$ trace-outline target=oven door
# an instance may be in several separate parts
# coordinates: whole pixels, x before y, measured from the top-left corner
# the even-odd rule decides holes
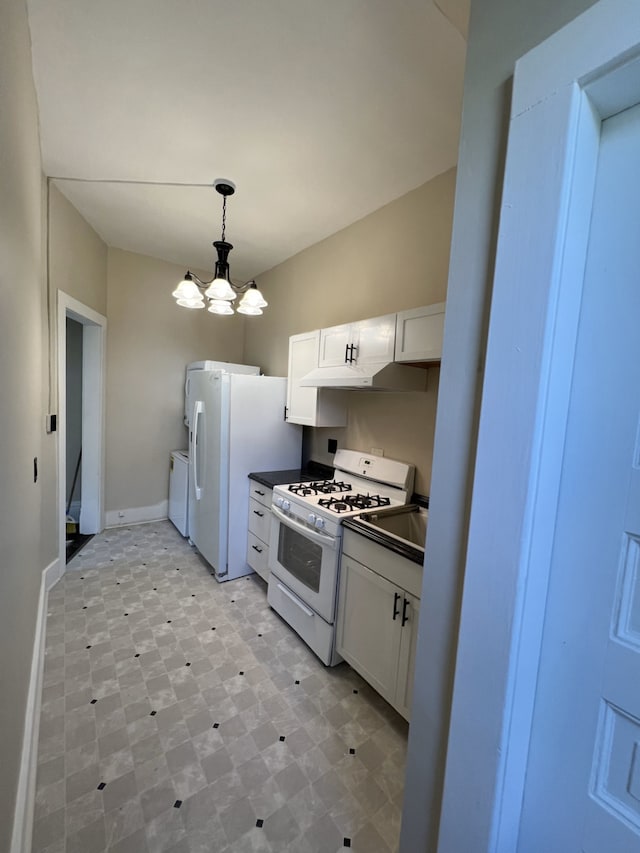
[[[277,507],[271,506],[272,515],[269,551],[269,570],[304,602],[329,623],[334,623],[339,556],[340,538],[315,530],[281,512]]]

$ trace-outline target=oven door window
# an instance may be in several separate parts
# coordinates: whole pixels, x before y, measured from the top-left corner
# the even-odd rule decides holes
[[[321,546],[309,540],[302,534],[280,523],[279,527],[278,550],[278,563],[300,582],[317,594],[319,591],[323,550]]]

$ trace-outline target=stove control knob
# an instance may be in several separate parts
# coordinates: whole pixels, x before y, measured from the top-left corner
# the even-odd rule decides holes
[[[275,500],[276,507],[283,508],[284,500],[282,497],[278,497]]]
[[[314,513],[310,513],[307,520],[310,525],[314,526],[316,522],[316,517]]]
[[[324,529],[325,525],[325,523],[323,519],[319,517],[315,519],[315,528],[320,530]]]
[[[285,499],[283,499],[282,504],[282,508],[285,512],[289,510],[291,505],[289,500]]]

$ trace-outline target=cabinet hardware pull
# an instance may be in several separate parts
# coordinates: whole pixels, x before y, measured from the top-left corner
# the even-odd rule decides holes
[[[399,615],[399,610],[398,606],[401,595],[396,592],[394,596],[393,615],[393,621],[395,621]]]
[[[353,363],[355,361],[354,350],[357,351],[357,345],[352,344],[348,346],[350,351],[349,363]]]
[[[288,419],[288,406],[285,405],[284,408],[284,421],[287,421]]]
[[[261,496],[264,496],[265,494],[265,493],[257,489],[256,488],[255,493]]]
[[[345,347],[345,356],[344,361],[345,363],[349,363],[349,345],[348,343]]]
[[[252,544],[252,548],[258,552],[258,553],[262,553],[263,549],[258,547],[259,546],[253,545]]]
[[[253,513],[260,517],[263,517],[264,515],[264,513],[256,510],[254,510]]]
[[[409,604],[409,600],[405,598],[404,597],[403,604],[403,610],[401,626],[402,628],[408,621],[407,611]]]

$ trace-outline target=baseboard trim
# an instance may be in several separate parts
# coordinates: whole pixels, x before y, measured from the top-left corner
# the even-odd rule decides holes
[[[139,524],[167,519],[168,515],[168,499],[157,504],[149,506],[119,509],[107,511],[105,519],[105,527],[110,528]]]
[[[37,753],[39,731],[46,631],[47,602],[48,592],[65,572],[65,566],[60,566],[60,561],[56,559],[45,568],[42,574],[35,628],[32,658],[26,708],[23,740],[10,853],[31,853],[36,785]]]
[[[66,572],[66,563],[61,563],[59,559],[56,559],[46,567],[43,573],[43,582],[45,590],[47,594]]]

